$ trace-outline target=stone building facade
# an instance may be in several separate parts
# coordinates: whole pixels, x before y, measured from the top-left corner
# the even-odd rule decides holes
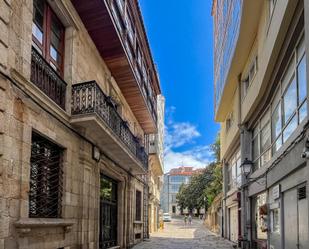
[[[148,134],[157,133],[156,96],[160,94],[160,85],[147,40],[138,1],[60,0],[51,1],[39,0],[20,1],[16,0],[2,0],[0,4],[0,249],[68,248],[128,248],[148,236],[148,181],[147,177],[148,163]]]
[[[148,175],[149,179],[149,204],[148,209],[149,231],[150,233],[155,232],[158,230],[160,218],[160,211],[161,207],[160,200],[160,192],[162,188],[163,184],[164,162],[164,118],[165,102],[165,98],[161,95],[157,95],[157,109],[158,119],[157,124],[158,130],[157,134],[151,134],[149,137],[149,171]]]
[[[205,221],[204,222],[205,224],[210,230],[218,235],[222,235],[222,193],[220,193],[220,194],[216,196],[211,205],[208,209],[206,213]]]
[[[232,240],[243,248],[270,248],[274,249],[289,248],[309,248],[308,185],[308,103],[307,99],[309,71],[308,67],[309,37],[309,1],[298,0],[266,1],[254,1],[240,0],[234,1],[214,0],[213,5],[215,52],[215,120],[221,124],[221,158],[224,165],[223,213],[223,235]],[[237,236],[232,236],[235,231]]]

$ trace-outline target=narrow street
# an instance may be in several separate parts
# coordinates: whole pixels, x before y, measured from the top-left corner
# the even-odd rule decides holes
[[[134,249],[228,249],[233,248],[231,243],[228,241],[215,235],[211,232],[207,230],[200,220],[193,220],[193,224],[185,227],[182,219],[174,219],[169,223],[165,223],[165,227],[163,231],[159,231],[152,234],[150,240],[141,243],[134,247]]]

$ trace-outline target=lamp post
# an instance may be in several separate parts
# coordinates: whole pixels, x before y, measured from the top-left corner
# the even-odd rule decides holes
[[[253,162],[247,158],[245,158],[241,165],[242,174],[243,174],[242,180],[241,191],[241,206],[242,220],[243,218],[242,225],[243,223],[242,230],[243,228],[242,247],[240,248],[247,248],[248,244],[248,238],[247,225],[246,227],[247,221],[247,211],[248,211],[246,207],[247,195],[247,188],[248,178],[252,170],[253,164]]]
[[[254,163],[250,160],[247,159],[249,158],[245,158],[245,159],[241,165],[242,171],[246,179],[246,181],[248,177],[251,172],[253,164]]]

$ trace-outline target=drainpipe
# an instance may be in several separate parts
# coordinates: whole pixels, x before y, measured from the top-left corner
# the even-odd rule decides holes
[[[241,182],[241,221],[240,223],[242,240],[241,245],[241,249],[247,249],[249,244],[250,234],[249,228],[246,224],[250,224],[250,212],[248,194],[248,189],[247,185],[248,181],[246,177],[242,173]],[[238,117],[239,125],[238,125],[240,132],[240,140],[241,158],[241,162],[244,162],[245,159],[251,159],[251,133],[249,132],[246,124],[242,124],[242,96],[241,92],[242,88],[242,75],[240,74],[238,78],[238,98],[239,102],[238,105],[239,113]]]

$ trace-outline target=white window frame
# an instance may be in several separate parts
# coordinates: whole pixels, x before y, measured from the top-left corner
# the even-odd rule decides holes
[[[255,170],[263,166],[266,162],[265,161],[262,165],[261,160],[262,156],[270,149],[270,160],[273,155],[277,153],[280,148],[288,139],[302,122],[306,119],[307,115],[300,121],[300,109],[304,107],[306,108],[307,97],[308,93],[306,93],[306,97],[300,101],[299,96],[299,90],[298,67],[306,55],[304,49],[300,51],[301,53],[299,56],[297,53],[301,42],[305,43],[304,38],[304,32],[302,32],[299,38],[287,63],[280,79],[278,83],[278,86],[267,109],[267,111],[262,114],[260,119],[257,122],[253,128],[258,130],[257,134],[252,134],[252,154],[254,150],[253,142],[258,134],[260,137],[261,127],[261,121],[264,117],[265,114],[269,115],[270,121],[269,119],[271,132],[270,139],[271,137],[271,143],[270,147],[266,149],[262,154],[261,149],[261,140],[259,136],[258,141],[258,145],[259,155],[255,158],[252,159],[255,164]],[[284,118],[284,106],[283,102],[285,94],[287,90],[294,81],[295,79],[296,85],[297,105],[290,116],[285,122]],[[279,106],[280,114],[280,129],[277,136],[274,137],[273,117],[274,111]],[[286,128],[290,125],[294,118],[296,118],[296,128],[292,130],[288,137],[284,141],[284,133]],[[288,79],[288,83],[284,84],[285,77],[289,71],[291,64],[293,69]],[[276,148],[278,140],[278,148]]]

